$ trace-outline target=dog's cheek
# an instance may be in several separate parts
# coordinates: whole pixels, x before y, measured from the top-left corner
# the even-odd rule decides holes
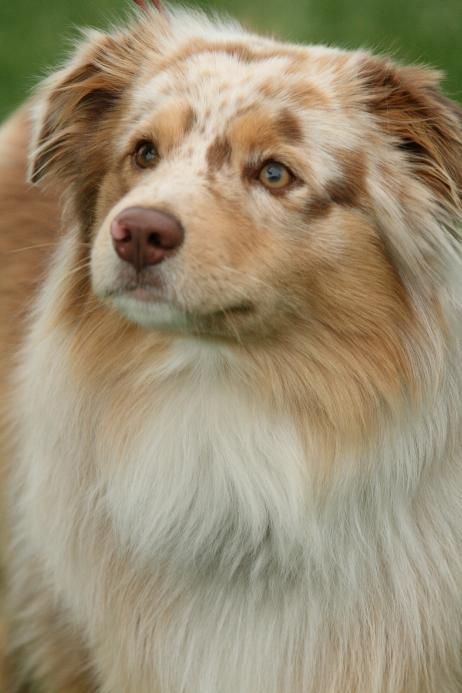
[[[288,267],[287,284],[305,305],[307,314],[322,325],[334,331],[342,331],[346,334],[376,332],[384,326],[393,331],[393,321],[397,316],[406,312],[406,291],[378,233],[366,216],[357,210],[338,206],[331,209],[330,214],[314,225],[299,244],[298,252],[293,254],[292,262]]]

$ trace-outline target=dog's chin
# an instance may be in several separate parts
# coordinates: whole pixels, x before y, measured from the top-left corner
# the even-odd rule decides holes
[[[127,319],[145,329],[186,333],[214,337],[235,338],[239,340],[242,332],[242,336],[247,332],[246,323],[253,322],[254,307],[249,303],[243,303],[239,305],[232,305],[225,309],[195,310],[185,309],[180,305],[153,297],[144,288],[134,291],[126,292],[110,297],[110,304]]]
[[[111,299],[112,306],[128,320],[146,329],[176,331],[188,331],[190,328],[190,319],[187,314],[179,308],[166,302],[156,301],[149,301],[127,294],[122,294]]]

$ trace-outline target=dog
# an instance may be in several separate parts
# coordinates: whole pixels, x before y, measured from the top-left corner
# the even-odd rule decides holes
[[[52,693],[458,693],[462,688],[462,390],[461,325],[462,110],[441,92],[439,72],[360,51],[293,45],[252,34],[236,23],[193,11],[140,2],[127,26],[109,32],[89,31],[66,64],[42,83],[32,98],[4,124],[0,134],[2,451],[5,693],[32,684]]]

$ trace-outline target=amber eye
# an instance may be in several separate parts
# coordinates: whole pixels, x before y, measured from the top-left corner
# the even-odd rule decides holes
[[[140,168],[145,169],[154,167],[158,161],[159,155],[156,147],[150,140],[144,140],[137,143],[133,157],[135,164]]]
[[[269,161],[261,169],[258,176],[259,181],[268,189],[272,191],[281,191],[288,187],[293,182],[294,177],[290,170],[287,167],[280,163],[275,161]]]

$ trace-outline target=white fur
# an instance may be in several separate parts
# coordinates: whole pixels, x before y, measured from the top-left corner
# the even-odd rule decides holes
[[[389,693],[404,690],[404,676],[415,673],[406,690],[457,693],[455,672],[462,620],[460,593],[462,566],[459,526],[461,475],[455,370],[425,414],[387,423],[368,450],[338,450],[335,460],[324,460],[314,435],[309,448],[301,444],[294,421],[268,408],[240,376],[239,360],[229,352],[185,337],[155,368],[148,364],[135,375],[138,384],[156,382],[156,393],[138,410],[126,411],[125,427],[111,440],[104,436],[108,428],[101,402],[124,393],[91,393],[73,377],[66,350],[67,334],[49,330],[51,297],[62,272],[63,254],[44,290],[38,317],[23,359],[21,408],[28,435],[21,435],[22,530],[40,555],[44,536],[54,537],[45,557],[49,581],[107,658],[106,691],[122,690],[132,693],[152,693],[156,679],[162,692],[224,693],[339,692],[350,662],[368,679],[358,681],[358,692]],[[330,488],[320,484],[319,469],[333,463],[336,470]],[[119,617],[126,619],[122,633],[110,634]],[[118,584],[108,578],[108,570],[118,573]],[[419,676],[428,668],[426,683]],[[97,643],[103,631],[107,642]]]
[[[460,692],[462,629],[462,508],[460,336],[458,330],[436,368],[434,397],[404,415],[384,412],[373,440],[348,443],[332,438],[328,447],[306,412],[303,433],[289,406],[270,404],[247,376],[245,351],[180,335],[156,363],[142,362],[129,387],[144,394],[131,410],[119,406],[130,393],[115,379],[96,388],[81,379],[70,356],[71,333],[54,325],[54,309],[62,288],[62,277],[72,270],[75,250],[72,234],[63,243],[42,292],[22,360],[17,408],[19,453],[17,545],[40,557],[46,581],[84,632],[97,655],[106,693],[454,693]],[[223,34],[196,15],[172,14],[180,33],[202,32],[209,38]],[[379,183],[372,192],[381,211],[388,209],[390,224],[404,233],[401,211],[391,208],[391,197]],[[141,325],[152,319],[125,298],[118,308]],[[459,307],[441,297],[451,326],[460,319]],[[177,321],[171,310],[154,321]],[[317,170],[322,181],[328,168],[325,158]]]

